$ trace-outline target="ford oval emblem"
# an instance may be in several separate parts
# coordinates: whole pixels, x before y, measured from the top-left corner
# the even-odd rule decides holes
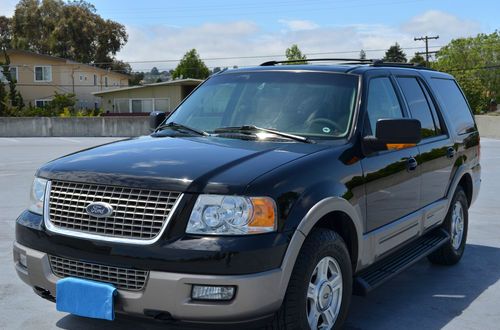
[[[113,212],[113,208],[110,204],[103,202],[93,202],[86,207],[86,212],[91,216],[98,218],[103,218],[111,216]]]

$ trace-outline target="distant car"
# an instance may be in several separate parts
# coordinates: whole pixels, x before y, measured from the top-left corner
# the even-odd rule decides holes
[[[426,255],[432,263],[451,265],[457,263],[464,253],[468,223],[468,210],[478,194],[480,183],[480,137],[467,102],[453,76],[427,69],[375,61],[330,65],[283,65],[272,61],[258,67],[223,71],[207,79],[169,116],[156,112],[151,115],[152,135],[113,143],[71,154],[43,165],[36,174],[31,194],[31,206],[17,218],[14,257],[17,274],[42,297],[56,302],[59,310],[90,317],[113,319],[115,312],[166,320],[204,323],[235,324],[259,322],[271,329],[339,329],[346,318],[352,292],[363,295]]]

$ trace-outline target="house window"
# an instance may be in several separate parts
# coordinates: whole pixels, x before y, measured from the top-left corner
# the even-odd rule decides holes
[[[42,99],[38,100],[35,100],[35,104],[37,108],[43,108],[47,106],[51,101],[50,99]]]
[[[170,112],[170,101],[168,98],[164,98],[162,99],[154,99],[154,105],[155,103],[154,109],[155,111]]]
[[[93,78],[93,82],[94,86],[97,86],[97,77],[94,73]]]
[[[17,81],[18,81],[18,68],[16,67],[9,67],[10,71],[11,77]]]
[[[105,77],[104,81],[105,79],[105,87],[108,87],[108,77]]]
[[[10,74],[12,79],[16,81],[18,81],[18,68],[14,66],[13,66],[9,68]],[[4,75],[2,71],[0,71],[0,81],[6,83],[8,82],[7,78]]]
[[[142,112],[152,112],[153,110],[153,99],[131,99],[131,112],[135,113]]]
[[[83,75],[80,74],[79,76],[79,80],[82,81],[83,81],[83,77],[84,79]]]
[[[170,112],[170,98],[155,98],[133,99],[125,99],[113,99],[113,112],[120,113],[137,113],[146,112],[157,111]]]
[[[50,66],[35,66],[34,69],[34,78],[35,82],[48,82],[52,81],[52,67]]]

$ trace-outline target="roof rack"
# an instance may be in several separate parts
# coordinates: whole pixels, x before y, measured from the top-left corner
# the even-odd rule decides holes
[[[313,58],[315,59],[296,60],[292,60],[272,61],[268,61],[260,64],[260,66],[273,66],[279,64],[285,64],[305,62],[329,61],[348,62],[350,63],[348,64],[370,64],[374,62],[376,60],[368,59],[367,59],[345,58]]]
[[[314,58],[316,59],[294,60],[268,61],[259,65],[262,66],[273,66],[279,64],[285,64],[305,62],[307,63],[309,62],[330,61],[341,62],[337,64],[350,65],[363,64],[367,64],[371,65],[375,67],[390,67],[411,68],[415,69],[435,71],[434,69],[429,68],[411,63],[385,62],[379,59],[368,59],[346,58]]]

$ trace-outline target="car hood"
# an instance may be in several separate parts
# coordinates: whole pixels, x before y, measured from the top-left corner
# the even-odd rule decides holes
[[[326,148],[326,145],[291,142],[264,142],[212,137],[153,137],[147,136],[108,144],[71,154],[50,162],[40,168],[37,175],[48,179],[142,188],[204,193],[242,193],[250,182],[263,174],[291,161]]]

